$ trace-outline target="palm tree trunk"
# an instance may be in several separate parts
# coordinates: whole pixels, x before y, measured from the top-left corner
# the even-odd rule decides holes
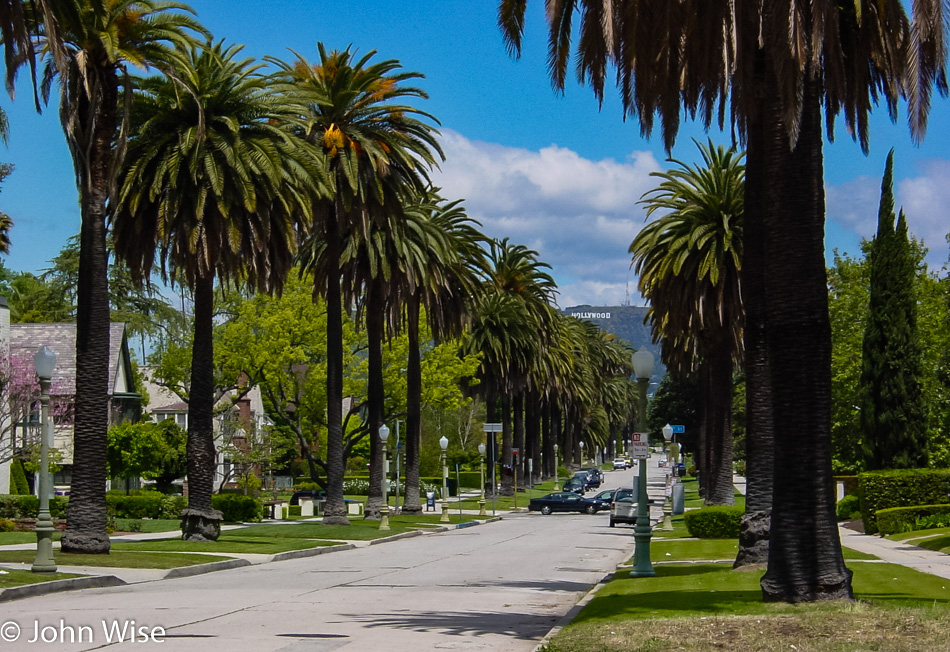
[[[105,185],[101,185],[102,191],[83,193],[79,278],[77,290],[76,371],[73,470],[66,532],[62,534],[61,547],[63,552],[94,554],[108,554],[111,542],[106,532],[107,518],[105,497],[106,477],[106,454],[109,406],[108,391],[110,335],[110,315],[108,301],[108,281],[104,208],[106,198]]]
[[[774,494],[768,567],[761,584],[765,601],[799,602],[834,599],[853,599],[850,570],[844,565],[835,515],[835,498],[831,462],[830,411],[831,393],[831,343],[824,247],[824,207],[819,82],[810,70],[806,70],[801,127],[797,145],[790,151],[779,103],[772,99],[762,116],[772,119],[766,142],[765,170],[769,183],[765,189],[767,309],[769,333],[767,342],[772,390],[775,458]]]
[[[513,457],[513,462],[512,466],[514,487],[524,488],[524,475],[525,459],[527,455],[525,444],[525,433],[524,410],[525,400],[524,395],[524,391],[520,391],[513,398],[512,411],[513,433],[513,449],[518,449],[518,455]]]
[[[188,485],[188,506],[182,513],[182,539],[189,541],[216,541],[220,533],[220,524],[223,519],[222,512],[213,509],[211,504],[216,466],[216,454],[213,426],[214,394],[213,335],[214,275],[210,275],[196,279],[194,290],[194,337],[192,355],[187,447]]]
[[[94,81],[102,86],[101,106],[92,105],[85,95],[81,96],[77,109],[83,129],[93,134],[89,151],[80,154],[89,161],[86,169],[79,165],[81,211],[80,260],[77,293],[76,370],[72,481],[66,531],[62,534],[61,547],[63,552],[106,554],[110,551],[105,497],[107,433],[109,418],[109,386],[110,312],[108,296],[108,263],[105,219],[114,153],[112,145],[117,124],[118,78],[111,68]]]
[[[414,293],[408,301],[407,312],[408,355],[406,376],[407,388],[406,446],[405,499],[402,510],[406,512],[422,512],[420,497],[420,473],[419,469],[421,441],[421,355],[419,339],[419,327],[420,305],[418,293]]]
[[[326,228],[327,240],[327,280],[326,299],[327,321],[327,425],[328,432],[326,454],[327,468],[327,491],[323,523],[327,525],[349,525],[343,491],[344,463],[342,413],[343,389],[343,320],[341,288],[339,227],[336,214],[331,210]]]
[[[764,191],[767,180],[764,174],[764,148],[767,125],[763,115],[759,113],[751,117],[748,124],[743,229],[743,259],[741,278],[745,318],[744,341],[744,363],[746,386],[746,508],[740,529],[739,548],[734,567],[761,566],[767,563],[771,522],[773,475],[773,440],[771,387],[766,340],[765,304],[767,295],[765,272],[765,214]],[[768,92],[777,93],[777,89],[763,89],[765,56],[760,50],[756,55],[756,101],[761,107]]]
[[[709,367],[707,392],[708,402],[707,447],[710,452],[706,486],[705,505],[734,505],[733,467],[733,439],[731,427],[732,397],[732,366],[731,357],[728,353],[724,356],[721,352],[730,350],[725,346],[715,346],[711,348],[714,352],[706,363]]]
[[[550,400],[544,399],[542,403],[541,412],[541,437],[542,471],[543,479],[548,479],[554,477],[556,470],[557,462],[554,449],[556,441],[556,436],[555,431],[552,427],[552,410]]]
[[[383,465],[382,446],[378,436],[379,429],[383,424],[385,413],[385,391],[383,375],[382,344],[384,337],[383,311],[380,299],[382,276],[372,280],[367,289],[365,312],[368,348],[367,357],[367,395],[370,449],[369,488],[363,519],[380,520],[383,502],[382,481],[384,476]]]
[[[514,494],[513,487],[513,467],[512,455],[513,439],[511,413],[511,401],[508,392],[505,392],[501,401],[503,431],[501,457],[503,472],[501,480],[501,487],[500,494],[504,496],[511,496]]]

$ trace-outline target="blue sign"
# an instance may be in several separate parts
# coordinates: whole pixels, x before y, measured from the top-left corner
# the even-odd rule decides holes
[[[672,425],[672,430],[673,434],[684,434],[685,432],[685,427],[682,425]]]

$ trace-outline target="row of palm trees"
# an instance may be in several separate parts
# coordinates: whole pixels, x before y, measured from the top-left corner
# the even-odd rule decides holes
[[[913,138],[923,138],[933,87],[946,94],[946,4],[940,0],[913,0],[910,19],[901,0],[844,2],[792,0],[785,2],[674,2],[581,0],[548,4],[551,76],[557,89],[563,90],[569,61],[576,61],[578,77],[602,100],[608,68],[614,67],[625,115],[637,117],[643,134],[649,134],[658,117],[667,150],[674,144],[683,112],[709,126],[715,118],[722,128],[727,118],[747,149],[744,207],[743,289],[748,455],[759,461],[748,476],[747,522],[765,522],[768,539],[768,569],[761,583],[764,599],[794,602],[853,597],[850,572],[844,565],[834,515],[834,495],[830,456],[830,339],[823,241],[824,211],[821,110],[830,138],[838,113],[843,114],[848,131],[868,151],[868,114],[882,97],[893,119],[899,99],[907,99]],[[499,0],[498,22],[511,52],[520,52],[526,6],[525,0]],[[578,24],[577,53],[572,57],[571,34]]]
[[[105,235],[111,225],[115,250],[137,282],[146,284],[156,263],[164,281],[186,285],[193,291],[195,319],[190,381],[188,451],[189,504],[183,515],[184,536],[198,541],[217,538],[221,515],[210,507],[215,455],[213,435],[213,292],[216,283],[278,292],[292,265],[298,260],[327,304],[327,524],[348,524],[343,497],[343,311],[352,304],[365,313],[369,342],[369,429],[373,433],[383,422],[381,346],[388,334],[406,327],[414,346],[407,364],[409,486],[418,457],[420,420],[419,319],[424,314],[436,337],[456,335],[470,321],[486,352],[480,375],[487,393],[503,399],[506,428],[504,459],[511,461],[512,434],[522,444],[524,423],[536,434],[542,413],[565,411],[564,450],[573,450],[585,429],[600,438],[624,416],[623,385],[602,375],[628,375],[629,352],[586,327],[564,320],[551,307],[555,285],[531,250],[505,242],[488,244],[458,203],[445,203],[429,185],[427,171],[441,158],[434,118],[409,104],[426,96],[410,83],[420,75],[403,71],[396,61],[319,47],[319,59],[312,63],[299,54],[291,61],[268,60],[277,71],[266,75],[262,64],[240,56],[241,47],[212,42],[185,4],[155,0],[43,0],[33,3],[0,2],[8,76],[40,55],[46,64],[40,88],[45,101],[57,82],[60,90],[60,114],[75,164],[82,211],[77,317],[77,379],[73,489],[62,549],[75,552],[108,552],[104,503],[105,457],[108,308]],[[382,474],[381,453],[373,436],[372,474]],[[145,78],[129,75],[129,63],[162,73]],[[545,425],[562,422],[548,415]]]

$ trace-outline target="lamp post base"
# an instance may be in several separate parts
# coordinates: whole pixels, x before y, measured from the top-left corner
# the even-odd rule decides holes
[[[630,572],[630,577],[654,577],[656,574],[651,562],[650,555],[650,544],[652,536],[652,529],[648,526],[642,526],[639,524],[634,527],[635,549],[635,553],[634,564]]]
[[[449,507],[447,501],[443,501],[441,504],[442,514],[440,520],[440,522],[446,523],[450,522],[449,513]]]
[[[478,501],[479,507],[479,516],[487,516],[486,507],[485,509],[486,502],[484,498],[482,498]]]
[[[389,512],[389,507],[384,507],[381,511],[381,517],[380,521],[379,530],[384,531],[390,531]]]
[[[44,524],[41,517],[35,529],[37,537],[37,546],[35,558],[30,571],[37,573],[53,573],[57,571],[57,566],[53,557],[52,538],[55,530],[51,520],[46,521],[49,524]]]

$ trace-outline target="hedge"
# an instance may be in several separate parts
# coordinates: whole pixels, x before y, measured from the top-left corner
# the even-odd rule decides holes
[[[262,520],[263,505],[259,500],[251,496],[235,494],[214,494],[212,498],[212,507],[222,512],[224,521],[235,522],[258,522]]]
[[[877,525],[881,534],[886,535],[908,532],[915,530],[919,519],[938,514],[950,514],[950,504],[935,504],[881,509],[877,511],[876,516]]]
[[[31,493],[22,461],[18,459],[14,459],[11,464],[10,471],[10,490],[11,494],[22,495],[30,495]]]
[[[734,506],[712,506],[685,512],[684,521],[690,536],[701,538],[739,538],[741,518],[745,511],[743,508]]]
[[[32,495],[0,495],[0,518],[12,519],[27,518],[37,518],[39,509],[39,498]],[[55,519],[65,518],[68,498],[60,496],[54,496],[49,502],[51,516]]]
[[[845,521],[853,519],[860,516],[860,498],[855,494],[849,494],[844,496],[836,505],[836,516],[838,521]]]
[[[871,534],[878,532],[876,513],[881,510],[896,507],[905,507],[935,505],[947,502],[950,489],[950,469],[907,469],[859,473],[859,493],[861,497],[861,511],[865,532]]]
[[[172,519],[179,518],[181,512],[187,505],[187,498],[182,496],[171,496],[152,491],[146,491],[136,495],[114,494],[109,492],[106,496],[107,509],[113,517],[136,519],[144,518],[155,519]]]

